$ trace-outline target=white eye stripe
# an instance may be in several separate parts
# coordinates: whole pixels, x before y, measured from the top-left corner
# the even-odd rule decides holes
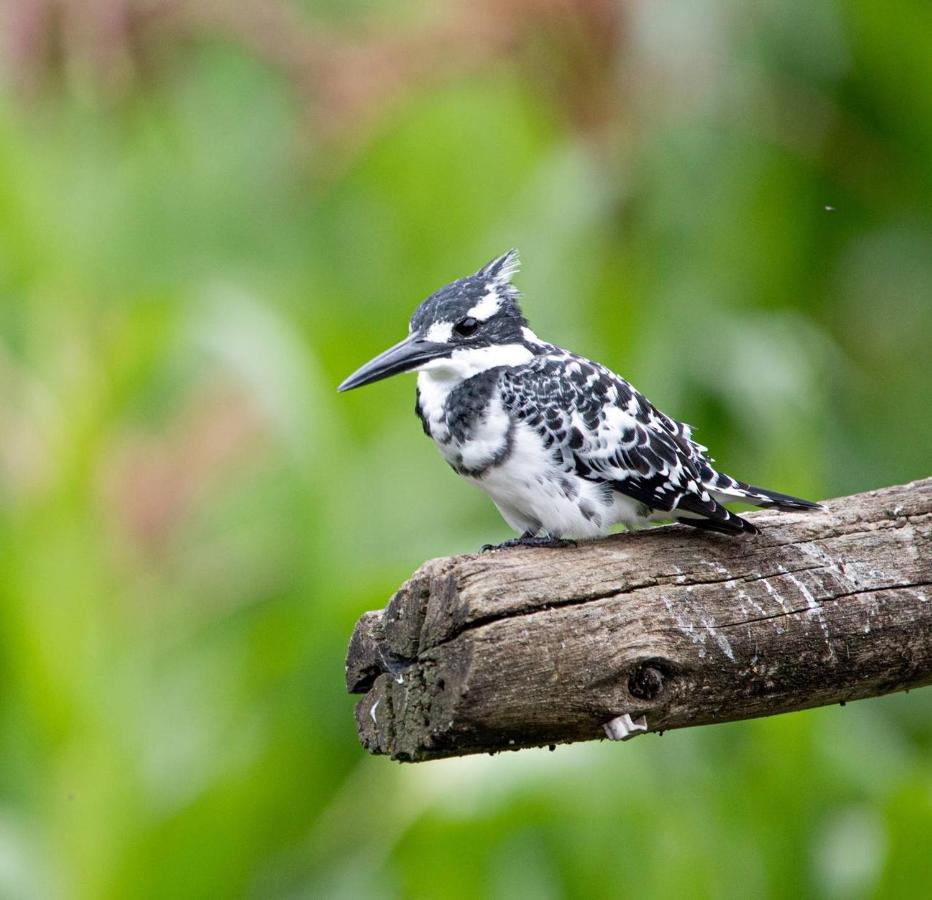
[[[449,342],[452,336],[453,325],[449,322],[436,322],[430,326],[425,335],[426,340],[437,343],[445,343]]]
[[[460,318],[455,321],[459,322],[469,318],[475,319],[479,325],[483,325],[501,309],[502,298],[494,288],[489,288],[479,301]],[[456,327],[456,322],[439,321],[433,323],[425,333],[425,339],[437,343],[447,343],[451,341]]]
[[[483,322],[493,316],[500,310],[501,304],[501,299],[497,292],[493,289],[489,289],[480,301],[472,308],[468,311],[467,315]]]

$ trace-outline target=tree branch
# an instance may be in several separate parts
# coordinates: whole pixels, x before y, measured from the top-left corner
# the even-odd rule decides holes
[[[349,692],[366,693],[355,709],[360,739],[367,750],[410,761],[609,737],[765,716],[932,684],[932,478],[827,502],[825,510],[797,514],[762,512],[750,516],[763,533],[739,540],[671,526],[558,549],[523,548],[427,561],[396,593],[384,611],[366,613],[357,624],[346,661]]]

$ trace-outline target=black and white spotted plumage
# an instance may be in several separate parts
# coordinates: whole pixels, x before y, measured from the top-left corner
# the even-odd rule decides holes
[[[406,345],[429,346],[432,357],[418,361],[417,415],[449,464],[461,475],[489,494],[509,524],[523,534],[560,538],[598,537],[620,523],[633,527],[663,519],[730,534],[755,533],[755,526],[723,506],[728,500],[787,509],[810,509],[815,503],[749,485],[717,471],[703,446],[693,440],[690,427],[664,414],[620,376],[601,365],[541,340],[528,329],[510,279],[518,264],[513,251],[429,297],[414,314]]]
[[[722,501],[742,499],[747,502],[773,504],[777,498],[715,471],[702,446],[692,440],[690,427],[660,412],[628,382],[605,367],[556,347],[543,349],[525,366],[503,370],[499,377],[504,404],[514,418],[535,430],[557,470],[610,488],[606,498],[618,493],[637,502],[636,519],[676,518],[694,525],[728,533],[755,532],[754,526],[725,508]],[[783,496],[782,501],[797,508],[808,504]]]

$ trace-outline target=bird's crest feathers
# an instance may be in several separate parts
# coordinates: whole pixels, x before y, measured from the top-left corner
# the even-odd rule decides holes
[[[513,248],[493,259],[477,272],[477,276],[490,279],[493,283],[504,286],[510,284],[513,277],[520,269],[520,257],[517,249]]]

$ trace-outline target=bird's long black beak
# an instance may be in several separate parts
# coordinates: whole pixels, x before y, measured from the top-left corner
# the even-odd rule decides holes
[[[357,370],[339,385],[338,391],[343,392],[404,372],[410,371],[427,361],[448,354],[451,348],[448,344],[427,341],[416,332],[377,356]]]

